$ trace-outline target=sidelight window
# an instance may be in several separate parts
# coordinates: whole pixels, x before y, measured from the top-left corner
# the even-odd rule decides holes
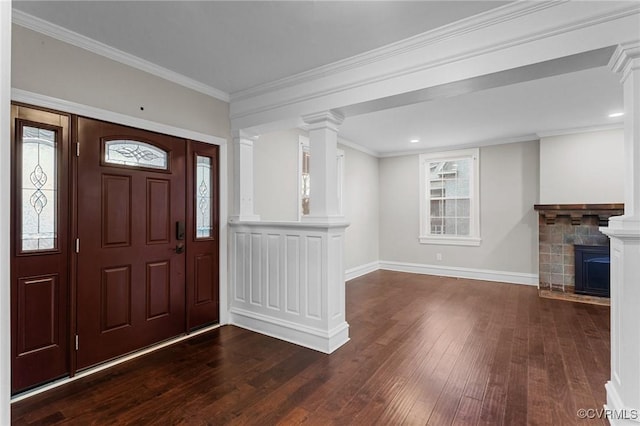
[[[420,171],[421,207],[420,216],[421,220],[420,243],[430,244],[480,245],[479,224],[479,169],[478,165],[479,155],[478,149],[464,150],[431,154],[424,154],[420,156]]]
[[[212,185],[212,159],[209,157],[196,155],[196,182],[195,187],[196,209],[196,238],[209,238],[213,237],[213,207],[214,203]]]
[[[25,125],[22,129],[19,164],[21,164],[21,202],[22,206],[21,217],[21,252],[27,252],[53,250],[57,249],[57,214],[58,192],[57,153],[56,131],[48,129]]]
[[[110,164],[165,170],[169,169],[168,153],[161,149],[153,145],[144,142],[131,140],[111,140],[104,143],[104,162]]]

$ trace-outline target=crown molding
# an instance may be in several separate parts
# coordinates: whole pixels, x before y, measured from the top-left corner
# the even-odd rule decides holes
[[[350,140],[344,138],[338,135],[338,144],[342,145],[355,150],[376,158],[380,158],[381,154],[376,151],[354,142]]]
[[[529,134],[520,136],[498,139],[492,139],[476,142],[452,145],[447,145],[435,147],[418,148],[414,149],[385,152],[380,154],[379,158],[397,157],[411,155],[431,153],[484,147],[514,143],[536,141],[540,139],[537,134]]]
[[[413,37],[337,62],[249,89],[231,93],[231,104],[264,95],[275,95],[277,91],[287,90],[295,95],[275,96],[276,100],[263,106],[242,108],[237,112],[231,112],[231,121],[274,110],[295,104],[312,101],[321,97],[351,90],[447,65],[467,60],[506,49],[510,49],[536,41],[619,19],[640,13],[640,3],[634,3],[576,20],[568,24],[566,22],[538,31],[534,31],[523,36],[502,39],[497,42],[481,48],[472,49],[415,65],[415,64],[386,73],[381,73],[344,84],[337,84],[327,89],[309,91],[300,95],[300,90],[292,90],[295,86],[332,77],[336,78],[339,74],[352,69],[363,67],[440,42],[476,31],[570,2],[566,0],[546,2],[514,2]]]
[[[624,121],[614,123],[606,124],[589,126],[573,128],[562,129],[540,132],[537,133],[538,138],[542,138],[575,134],[604,131],[619,130],[624,129]]]
[[[634,70],[640,69],[640,40],[636,40],[636,41],[625,43],[618,45],[609,62],[609,67],[613,72],[622,74],[621,82],[624,82],[631,72]]]
[[[225,92],[140,58],[75,32],[19,10],[12,9],[12,23],[91,52],[153,75],[203,94],[207,95],[226,102],[230,102],[230,95]]]
[[[231,100],[236,101],[246,99],[269,92],[285,88],[349,70],[390,58],[405,53],[454,37],[479,29],[506,21],[553,6],[568,0],[561,0],[557,2],[513,2],[437,28],[351,57],[287,77],[246,89],[231,93]]]

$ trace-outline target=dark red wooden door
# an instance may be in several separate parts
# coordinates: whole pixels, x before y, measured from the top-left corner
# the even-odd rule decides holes
[[[192,141],[188,141],[188,164],[187,191],[188,197],[187,210],[190,223],[186,231],[188,243],[187,262],[187,323],[189,330],[219,322],[219,219],[218,215],[219,203],[219,175],[218,146]]]
[[[11,274],[11,312],[12,394],[68,374],[69,370],[69,335],[68,224],[68,155],[70,132],[70,116],[13,104],[11,112],[12,143]]]
[[[179,235],[177,223],[185,223],[185,159],[186,143],[181,139],[85,118],[78,118],[77,127],[80,155],[78,159],[77,220],[78,243],[77,268],[77,331],[78,337],[77,368],[81,369],[175,336],[185,331],[185,236]]]

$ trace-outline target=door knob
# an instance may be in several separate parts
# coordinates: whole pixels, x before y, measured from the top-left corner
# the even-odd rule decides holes
[[[180,254],[184,252],[184,245],[182,243],[178,243],[175,248],[175,253]]]

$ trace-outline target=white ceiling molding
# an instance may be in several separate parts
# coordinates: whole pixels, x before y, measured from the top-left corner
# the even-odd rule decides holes
[[[174,126],[164,124],[111,111],[57,98],[44,95],[12,87],[11,96],[12,101],[18,102],[51,109],[70,114],[74,114],[146,130],[173,136],[221,146],[226,145],[227,140],[224,138]]]
[[[595,132],[602,131],[619,130],[624,128],[624,121],[614,123],[584,127],[564,129],[555,130],[542,132],[538,132],[537,135],[540,138],[559,136],[574,134]]]
[[[231,101],[228,93],[204,84],[200,82],[135,56],[80,34],[21,11],[14,8],[12,12],[12,22],[15,24],[94,53],[156,76],[190,89],[226,102]]]
[[[378,152],[363,146],[350,140],[344,138],[338,135],[338,144],[345,146],[350,148],[364,153],[373,157],[380,158],[381,154]]]
[[[232,127],[260,126],[268,121],[282,120],[296,111],[303,114],[308,110],[339,108],[355,103],[417,89],[416,84],[430,87],[426,74],[441,84],[469,77],[465,74],[477,72],[471,61],[484,61],[500,52],[501,57],[490,72],[513,68],[507,61],[520,62],[520,66],[612,45],[638,36],[635,18],[640,12],[640,3],[598,3],[598,6],[579,2],[515,2],[445,27],[368,53],[245,91],[233,93],[231,97],[231,111]],[[438,71],[464,64],[467,66],[458,73],[446,75]],[[570,45],[552,42],[555,40],[570,41]],[[535,43],[546,48],[534,48]],[[486,40],[494,40],[488,46]]]
[[[512,2],[500,7],[472,16],[421,34],[345,59],[271,82],[266,83],[252,88],[231,93],[231,99],[235,101],[250,98],[265,93],[310,81],[383,60],[450,38],[492,25],[509,20],[522,15],[553,6],[555,2]]]
[[[457,145],[442,145],[437,147],[433,147],[418,149],[403,150],[381,153],[378,158],[398,157],[401,156],[448,151],[464,149],[476,148],[514,143],[536,141],[540,140],[537,134],[531,134],[529,135],[525,135],[501,139],[496,139]]]

